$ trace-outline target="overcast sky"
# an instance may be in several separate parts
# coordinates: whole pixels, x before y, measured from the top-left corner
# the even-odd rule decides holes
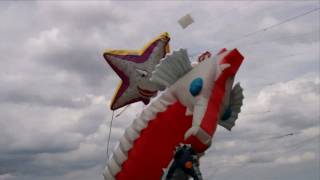
[[[213,53],[224,47],[239,49],[246,58],[235,79],[244,87],[245,103],[237,123],[232,132],[219,128],[214,138],[212,146],[201,160],[201,168],[205,180],[245,180],[249,179],[266,180],[319,180],[319,147],[320,91],[319,66],[319,10],[270,29],[245,37],[246,34],[277,24],[284,20],[302,14],[320,6],[319,1],[202,1],[198,2],[166,1],[107,2],[37,1],[22,2],[12,1],[0,1],[0,158],[0,180],[79,180],[102,179],[102,172],[106,162],[106,142],[111,114],[109,104],[119,79],[103,59],[102,54],[105,48],[124,49],[139,49],[148,41],[166,30],[171,36],[170,44],[172,49],[187,48],[189,53],[195,55],[207,50]],[[137,103],[126,110],[119,118],[115,119],[112,134],[111,146],[113,147],[135,115],[143,108],[143,104]],[[178,25],[177,19],[189,12],[196,22],[184,30]]]

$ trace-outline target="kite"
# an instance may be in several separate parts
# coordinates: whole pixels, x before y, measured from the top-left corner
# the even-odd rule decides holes
[[[194,21],[190,14],[188,14],[184,16],[179,19],[178,22],[183,29],[187,28],[187,27],[193,23]]]
[[[192,66],[187,53],[186,49],[180,49],[162,59],[153,71],[150,79],[162,93],[153,100],[128,127],[108,161],[104,173],[105,180],[116,180],[139,179],[143,180],[158,179],[166,179],[166,175],[172,177],[175,170],[181,160],[179,157],[184,156],[192,157],[196,154],[201,155],[211,146],[211,142],[218,124],[229,130],[234,126],[242,105],[243,97],[242,89],[239,83],[233,86],[234,82],[234,78],[241,65],[244,58],[237,49],[229,50],[224,49],[214,56],[208,56],[196,65]],[[186,161],[185,168],[192,168],[194,161]],[[196,174],[191,172],[190,175],[193,176]]]
[[[109,50],[105,51],[103,55],[106,61],[122,80],[117,91],[114,96],[111,103],[111,109],[114,110],[135,102],[141,101],[145,104],[149,103],[151,97],[155,96],[157,93],[156,86],[150,80],[151,74],[155,67],[160,61],[169,51],[169,43],[168,45],[170,39],[168,33],[164,33],[159,36],[150,42],[142,49],[138,51],[128,50]]]

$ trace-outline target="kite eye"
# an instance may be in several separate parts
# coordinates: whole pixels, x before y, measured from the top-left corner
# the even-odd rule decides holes
[[[189,92],[193,95],[191,96],[196,96],[201,92],[203,84],[203,82],[202,78],[198,78],[194,79],[191,83],[189,87]]]
[[[136,70],[141,76],[142,77],[146,77],[148,73],[148,72],[140,69],[136,69]]]

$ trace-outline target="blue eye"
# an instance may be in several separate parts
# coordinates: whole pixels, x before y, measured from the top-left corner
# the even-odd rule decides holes
[[[202,78],[197,78],[193,80],[190,85],[189,90],[189,92],[193,95],[191,96],[195,96],[197,95],[201,92],[203,84],[203,82]]]

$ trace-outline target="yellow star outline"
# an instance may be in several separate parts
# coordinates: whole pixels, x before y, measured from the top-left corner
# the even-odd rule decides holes
[[[139,56],[143,55],[148,48],[155,42],[161,40],[162,40],[167,43],[166,44],[165,49],[165,53],[169,53],[170,51],[169,43],[168,43],[170,39],[169,34],[166,32],[164,32],[146,44],[142,49],[138,50],[123,50],[107,49],[103,54],[104,58],[105,57],[108,55],[118,55],[122,56],[131,55]],[[123,80],[121,79],[116,90],[114,94],[110,105],[113,110],[112,105],[115,103],[117,95],[118,95],[119,91],[123,85]]]

